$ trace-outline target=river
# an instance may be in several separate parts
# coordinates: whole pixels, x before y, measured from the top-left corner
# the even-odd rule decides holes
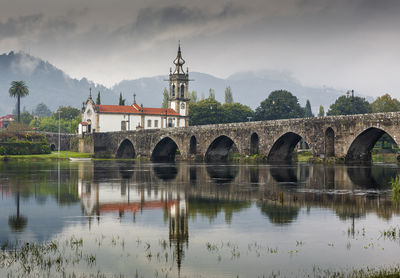
[[[295,276],[304,277],[320,272],[339,271],[350,272],[354,269],[391,266],[398,264],[400,235],[391,236],[386,231],[399,229],[400,209],[392,200],[391,180],[400,174],[397,164],[375,164],[371,166],[317,165],[298,163],[289,165],[245,164],[212,164],[181,162],[166,164],[106,160],[104,161],[78,162],[8,161],[0,164],[1,209],[0,218],[0,242],[4,250],[10,250],[9,246],[26,242],[40,244],[59,242],[60,254],[68,257],[63,264],[64,269],[49,268],[47,274],[53,276],[70,273],[81,275],[100,273],[105,276],[122,275],[129,277],[244,277]],[[0,275],[26,273],[25,267],[6,263],[2,257]],[[72,241],[80,243],[72,247]]]

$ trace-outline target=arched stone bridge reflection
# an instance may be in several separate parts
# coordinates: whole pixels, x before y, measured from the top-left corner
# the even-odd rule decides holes
[[[149,130],[89,134],[93,140],[84,140],[95,155],[102,156],[124,158],[133,158],[138,156],[150,158],[154,161],[174,161],[178,154],[183,160],[195,156],[207,161],[215,161],[226,160],[230,152],[237,152],[243,155],[249,155],[258,154],[264,156],[271,162],[290,160],[295,147],[300,140],[306,142],[315,157],[326,157],[333,156],[344,159],[348,162],[363,162],[371,160],[371,150],[379,138],[386,133],[390,135],[396,143],[400,146],[400,112],[386,113],[311,118],[224,124]]]

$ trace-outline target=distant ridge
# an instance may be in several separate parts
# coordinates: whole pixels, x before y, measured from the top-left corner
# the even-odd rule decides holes
[[[112,101],[116,102],[117,98],[111,90],[101,85],[97,85],[89,81],[85,78],[79,80],[71,78],[61,70],[49,63],[25,53],[17,53],[11,52],[7,54],[0,55],[0,114],[10,113],[15,106],[15,99],[10,98],[8,92],[12,80],[24,80],[28,86],[30,91],[30,95],[22,99],[21,108],[26,107],[29,112],[39,103],[43,102],[53,111],[61,105],[70,105],[79,108],[82,106],[82,102],[86,99],[89,93],[89,87],[92,87],[93,94],[97,95],[97,91],[102,91],[101,97],[103,101]]]
[[[120,91],[129,104],[133,101],[133,93],[137,95],[136,99],[138,103],[150,107],[160,107],[162,100],[162,90],[168,86],[167,75],[135,79],[122,81],[110,88],[90,81],[85,78],[79,80],[69,77],[66,73],[47,62],[25,53],[11,53],[0,55],[0,115],[10,113],[15,106],[15,99],[9,98],[8,91],[11,81],[16,80],[25,80],[30,90],[30,95],[22,100],[22,107],[26,107],[29,112],[39,103],[43,102],[53,110],[62,105],[69,105],[80,108],[83,101],[87,100],[89,87],[92,88],[93,99],[97,97],[97,92],[101,91],[101,99],[103,104],[117,104]],[[274,90],[283,89],[290,91],[299,98],[300,103],[304,106],[308,98],[315,113],[320,105],[324,105],[326,111],[336,98],[344,93],[331,88],[317,88],[304,86],[289,74],[275,71],[258,71],[256,72],[243,72],[234,74],[225,79],[215,77],[211,75],[197,72],[190,72],[190,78],[195,80],[189,84],[189,91],[196,90],[199,100],[203,94],[207,99],[210,87],[215,90],[217,100],[224,102],[224,91],[226,86],[230,86],[233,93],[234,101],[247,105],[254,109]]]

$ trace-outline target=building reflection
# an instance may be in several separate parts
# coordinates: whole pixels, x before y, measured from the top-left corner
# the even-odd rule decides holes
[[[122,171],[120,167],[120,178],[117,182],[95,181],[79,179],[78,184],[78,194],[81,200],[83,214],[88,216],[89,225],[93,216],[97,216],[99,222],[101,216],[112,213],[117,213],[121,219],[125,214],[131,214],[134,222],[137,214],[149,210],[161,210],[167,217],[169,232],[169,241],[170,247],[174,249],[178,269],[180,269],[185,252],[185,247],[188,248],[189,235],[188,216],[188,204],[185,192],[177,190],[169,190],[165,188],[151,187],[149,183],[147,186],[137,184],[132,181],[132,176],[127,174],[127,168]],[[165,178],[167,173],[166,169],[170,169],[174,167],[162,168],[158,167],[153,170],[158,173],[157,177],[161,178]],[[149,176],[147,180],[152,179]]]
[[[253,202],[272,225],[290,225],[296,221],[302,208],[309,209],[313,207],[327,208],[335,212],[339,220],[351,222],[351,230],[354,231],[358,220],[371,211],[382,218],[389,219],[395,214],[400,214],[399,209],[392,204],[391,196],[386,189],[391,177],[398,175],[398,167],[366,167],[355,170],[345,166],[332,166],[299,164],[283,166],[269,165],[216,165],[180,163],[174,164],[131,164],[117,163],[111,167],[100,163],[88,164],[83,168],[78,180],[78,194],[81,201],[83,213],[91,218],[96,216],[99,222],[102,216],[111,213],[118,214],[120,218],[131,216],[134,222],[138,214],[148,210],[161,210],[168,225],[169,244],[176,254],[176,262],[179,269],[184,258],[185,251],[189,243],[189,218],[194,218],[198,215],[206,217],[212,222],[222,213],[225,217],[225,223],[231,224],[237,212],[250,208]]]

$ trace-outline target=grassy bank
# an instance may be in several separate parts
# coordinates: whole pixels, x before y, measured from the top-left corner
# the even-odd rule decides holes
[[[63,159],[68,159],[69,157],[84,158],[90,158],[91,154],[87,153],[73,152],[67,151],[69,152],[63,151],[61,151],[59,156],[58,152],[52,152],[49,154],[26,155],[7,155],[9,156],[4,155],[0,156],[0,160],[29,160],[44,159],[57,160],[58,158]]]

